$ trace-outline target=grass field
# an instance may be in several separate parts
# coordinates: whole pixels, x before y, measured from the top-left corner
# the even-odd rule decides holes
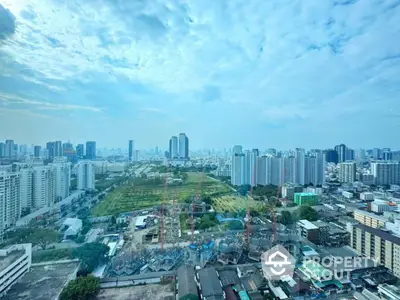
[[[121,186],[111,192],[96,206],[92,210],[92,214],[96,216],[113,215],[118,213],[141,209],[149,208],[155,205],[161,204],[164,196],[164,184],[156,185],[146,184],[148,185],[136,185],[133,183],[129,183],[129,184]],[[188,173],[188,177],[185,183],[178,185],[168,185],[166,195],[165,193],[166,204],[171,203],[174,198],[175,198],[177,202],[183,202],[190,196],[195,196],[198,192],[213,196],[220,196],[231,192],[228,186],[224,184],[209,178],[201,173]]]
[[[251,210],[259,211],[265,210],[265,206],[263,203],[255,201],[247,197],[241,196],[233,196],[228,195],[222,196],[213,199],[213,207],[217,213],[230,212],[236,212],[245,211],[247,207],[247,204],[249,204]]]

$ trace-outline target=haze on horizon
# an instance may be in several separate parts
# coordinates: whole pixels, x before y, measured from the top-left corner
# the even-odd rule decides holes
[[[191,148],[222,148],[240,144],[250,147],[273,147],[283,149],[298,147],[325,148],[344,143],[354,148],[390,147],[400,149],[400,141],[397,137],[400,127],[400,0],[273,1],[255,0],[215,1],[211,0],[174,1],[170,0],[138,1],[112,1],[0,0],[0,133],[0,139],[14,139],[17,143],[42,144],[50,140],[69,140],[73,142],[96,140],[98,147],[127,147],[128,139],[134,139],[138,148],[167,147],[170,136],[185,132],[190,140]]]

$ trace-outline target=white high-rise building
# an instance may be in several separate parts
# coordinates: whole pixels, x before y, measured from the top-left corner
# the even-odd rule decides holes
[[[325,154],[321,153],[315,153],[311,156],[309,156],[305,158],[305,184],[307,184],[311,183],[314,185],[323,185],[325,182],[325,171],[326,165],[325,158]]]
[[[81,190],[94,190],[95,188],[95,172],[94,168],[93,163],[92,161],[83,160],[78,162],[77,169],[77,177],[78,189]]]
[[[259,155],[258,149],[253,149],[252,151],[247,154],[249,155],[248,162],[249,166],[248,167],[249,172],[248,175],[249,176],[248,181],[251,186],[256,186],[258,181],[257,177],[258,175],[258,153]]]
[[[237,186],[239,186],[243,184],[243,173],[244,162],[245,158],[243,154],[236,154],[232,156],[231,178],[231,184]]]
[[[20,183],[21,205],[21,209],[23,210],[27,209],[31,209],[33,205],[33,170],[31,167],[28,167],[20,169]]]
[[[20,174],[17,172],[0,171],[0,236],[2,237],[4,230],[14,225],[16,221],[20,218],[21,213],[20,192]]]
[[[283,158],[283,183],[295,183],[296,179],[296,168],[297,162],[295,158],[296,157],[290,156]]]
[[[55,173],[53,167],[49,165],[45,166],[33,166],[33,207],[38,208],[45,207],[54,204],[56,198],[55,179]]]
[[[399,162],[387,161],[381,161],[377,162],[372,162],[371,165],[371,174],[373,175],[374,179],[374,184],[379,185],[381,185],[400,184],[400,164]]]
[[[339,166],[339,182],[346,183],[351,183],[356,181],[356,163],[354,162],[341,162]]]
[[[64,199],[69,196],[70,185],[71,171],[71,163],[67,162],[67,159],[63,157],[59,158],[55,158],[53,165],[55,173],[55,189],[56,197],[60,200]]]
[[[176,136],[172,136],[169,142],[169,149],[170,157],[171,159],[175,159],[178,158],[179,155],[178,150],[178,138]]]
[[[295,153],[296,167],[295,183],[303,185],[305,184],[305,153],[304,149],[297,148]]]

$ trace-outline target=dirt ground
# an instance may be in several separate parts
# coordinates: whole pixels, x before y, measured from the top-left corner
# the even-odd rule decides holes
[[[173,284],[165,284],[167,285],[159,284],[147,284],[149,285],[132,286],[120,288],[102,289],[98,295],[96,300],[104,300],[108,299],[119,300],[158,300],[175,299],[174,290]]]

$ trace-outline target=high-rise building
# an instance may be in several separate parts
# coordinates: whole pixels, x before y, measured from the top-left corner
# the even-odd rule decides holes
[[[371,165],[371,174],[373,175],[374,179],[374,184],[377,185],[381,185],[400,184],[400,164],[399,162],[385,161],[380,161],[378,162],[372,162]]]
[[[5,156],[5,143],[1,142],[0,143],[0,158],[6,157]]]
[[[77,167],[77,185],[79,190],[94,190],[95,188],[95,171],[94,166],[92,161],[86,160],[82,160],[78,162]]]
[[[314,153],[314,154],[305,158],[305,183],[308,184],[319,185],[323,185],[325,182],[325,163],[326,158],[324,153]]]
[[[46,148],[48,151],[48,157],[49,159],[53,159],[55,156],[55,143],[53,142],[47,142],[46,147]]]
[[[55,193],[56,197],[60,200],[64,199],[69,196],[70,185],[71,169],[71,163],[67,162],[66,158],[59,158],[54,161],[53,165],[55,173]]]
[[[249,165],[248,170],[249,168],[249,172],[248,177],[249,175],[248,181],[251,186],[256,186],[258,181],[258,177],[257,179],[258,173],[258,163],[259,153],[258,149],[253,149],[249,154],[249,162],[248,160]]]
[[[35,158],[39,158],[40,156],[41,146],[37,145],[35,145],[34,148],[34,156]]]
[[[392,160],[393,158],[393,154],[389,149],[388,151],[384,151],[382,154],[382,156],[383,160],[388,161]]]
[[[172,136],[169,142],[169,149],[170,157],[171,159],[175,159],[178,158],[179,155],[178,150],[178,138],[176,136]]]
[[[381,149],[377,148],[373,148],[375,149],[372,149],[372,157],[377,160],[379,160],[383,157],[381,157],[382,152]]]
[[[188,159],[189,157],[189,142],[188,138],[185,133],[180,133],[179,136],[179,158],[184,159]]]
[[[19,148],[18,155],[23,156],[25,156],[27,153],[27,146],[26,144],[22,144],[18,146],[20,147]]]
[[[245,157],[244,154],[234,154],[232,157],[231,179],[231,184],[235,186],[239,186],[243,184],[242,181],[244,162]]]
[[[21,211],[20,192],[20,174],[17,172],[0,171],[0,236],[2,236],[4,230],[10,227],[15,225],[16,221],[20,218]]]
[[[61,141],[55,141],[54,144],[54,157],[59,157],[63,156],[63,152],[62,143]]]
[[[16,156],[16,154],[14,142],[13,140],[6,140],[5,143],[5,157],[8,158],[12,158]]]
[[[133,140],[129,140],[128,158],[130,162],[131,161],[133,160],[134,148],[134,142]]]
[[[85,144],[78,144],[76,147],[76,156],[79,158],[83,158],[85,156],[84,145]]]
[[[86,157],[84,158],[91,160],[95,160],[96,158],[96,142],[94,141],[87,141],[86,144]]]
[[[339,166],[339,182],[346,183],[351,183],[356,181],[356,163],[354,162],[341,162]]]
[[[28,167],[20,169],[20,190],[21,206],[21,210],[23,211],[30,210],[33,206],[33,170],[31,167]]]
[[[292,156],[282,157],[283,167],[283,180],[282,184],[285,183],[295,183],[296,181],[297,169],[296,169],[298,161],[297,161],[295,157]]]
[[[296,164],[295,169],[295,181],[292,183],[297,183],[303,185],[305,184],[305,153],[304,149],[296,148],[295,157]]]
[[[49,165],[45,166],[42,165],[38,166],[33,166],[33,205],[35,208],[39,208],[48,206],[52,205],[55,201],[56,197],[55,196],[55,173],[53,167]]]
[[[234,145],[233,148],[233,154],[239,154],[243,153],[242,150],[242,146],[240,145]]]
[[[353,149],[347,148],[346,151],[346,155],[345,157],[346,161],[353,161],[355,157],[355,151]]]
[[[335,150],[338,154],[338,162],[345,162],[346,160],[346,149],[347,149],[346,145],[342,144],[335,146]]]
[[[138,150],[134,150],[133,157],[133,161],[140,161],[140,151]]]

